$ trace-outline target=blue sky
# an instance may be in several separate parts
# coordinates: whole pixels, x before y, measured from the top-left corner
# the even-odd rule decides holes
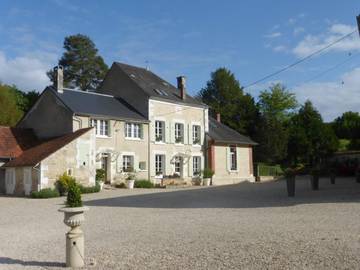
[[[0,5],[0,80],[5,83],[14,84],[25,90],[36,89],[40,92],[49,82],[44,72],[56,64],[63,51],[62,44],[65,36],[78,33],[89,35],[95,43],[108,65],[115,61],[146,67],[148,61],[151,70],[174,84],[177,75],[187,75],[187,85],[190,93],[194,94],[204,86],[210,77],[210,73],[219,67],[226,67],[233,71],[240,82],[244,86],[295,61],[324,46],[356,28],[355,16],[360,13],[360,1],[352,1],[245,1],[78,1],[61,0],[43,1],[12,1],[1,0]],[[300,103],[310,98],[322,114],[325,120],[330,120],[347,110],[358,111],[360,102],[360,39],[357,33],[318,56],[290,70],[245,90],[255,97],[272,83],[279,82],[283,83],[296,94]],[[318,75],[344,61],[348,62],[322,76]],[[310,81],[314,77],[319,77]]]

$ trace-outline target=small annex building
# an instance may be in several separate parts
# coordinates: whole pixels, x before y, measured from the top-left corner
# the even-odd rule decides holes
[[[53,188],[58,177],[64,173],[75,176],[80,183],[87,186],[95,184],[95,165],[94,150],[95,148],[93,136],[94,136],[93,128],[85,128],[58,137],[43,139],[39,139],[31,129],[4,127],[0,127],[0,164],[0,192],[12,195],[29,195],[33,191],[37,191],[44,188]]]

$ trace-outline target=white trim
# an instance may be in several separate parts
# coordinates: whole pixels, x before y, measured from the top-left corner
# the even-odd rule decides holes
[[[203,105],[189,105],[181,103],[175,102],[177,101],[171,102],[172,101],[166,102],[168,101],[161,101],[156,99],[152,99],[150,96],[149,101],[150,102],[152,102],[165,104],[173,106],[175,105],[176,106],[180,106],[188,108],[192,108],[202,110],[208,109],[205,107],[207,106],[201,107]]]

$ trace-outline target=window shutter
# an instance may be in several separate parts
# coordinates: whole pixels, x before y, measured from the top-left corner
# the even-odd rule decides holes
[[[134,169],[135,173],[136,172],[140,170],[139,167],[139,157],[136,155],[133,156],[134,161],[133,159],[134,165],[133,163]]]
[[[121,152],[118,156],[117,161],[117,171],[119,174],[122,170],[122,166],[123,156]]]
[[[166,122],[162,122],[164,123],[164,131],[165,141],[166,143],[170,143],[171,132],[170,129],[170,123]]]
[[[140,136],[141,139],[144,139],[144,134],[143,136],[144,133],[143,128],[144,130],[144,125],[143,124],[139,124],[139,128]]]
[[[183,138],[184,136],[183,140],[184,144],[188,144],[189,140],[188,139],[188,128],[187,124],[184,124],[182,125],[183,129]]]
[[[189,167],[188,172],[189,170],[189,175],[190,177],[193,176],[193,163],[194,157],[191,157],[189,160],[188,165],[188,169]]]
[[[169,126],[170,128],[170,143],[174,143],[175,141],[175,125],[172,121]]]
[[[230,151],[230,147],[228,144],[226,147],[226,154],[227,158],[226,156],[227,164],[227,169],[230,173],[231,169],[231,164]]]

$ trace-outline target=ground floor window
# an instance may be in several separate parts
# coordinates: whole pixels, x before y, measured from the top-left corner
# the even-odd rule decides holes
[[[165,173],[165,155],[155,155],[155,171],[156,175],[161,175]]]
[[[123,158],[123,164],[122,168],[124,172],[132,172],[134,169],[134,157],[130,155],[124,155]]]
[[[234,170],[233,171],[237,170],[237,153],[236,146],[230,146],[230,170]]]
[[[193,159],[193,175],[195,176],[199,176],[201,172],[201,157],[199,156],[194,156]]]
[[[177,156],[176,155],[174,164],[175,166],[175,174],[179,175],[179,176],[181,175],[182,167],[182,157]]]

